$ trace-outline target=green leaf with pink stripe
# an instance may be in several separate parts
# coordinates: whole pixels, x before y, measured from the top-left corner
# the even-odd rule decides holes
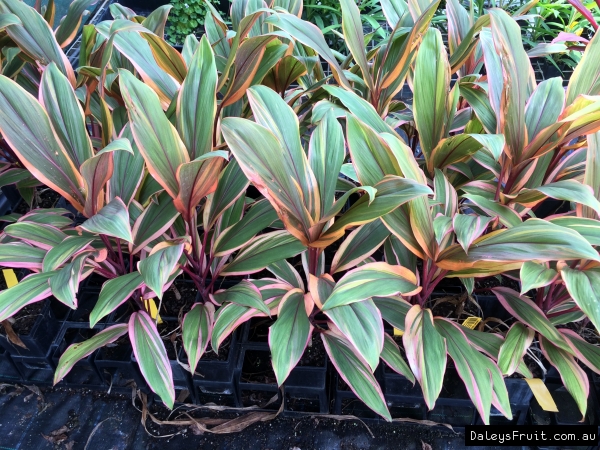
[[[175,394],[172,371],[164,344],[153,320],[145,311],[133,313],[130,318],[128,328],[134,354],[143,375],[152,391],[156,393],[169,408],[173,407],[175,399]]]
[[[215,309],[212,303],[196,303],[184,317],[182,325],[182,334],[183,346],[188,358],[191,373],[194,374],[198,362],[204,353],[211,338],[214,322]]]

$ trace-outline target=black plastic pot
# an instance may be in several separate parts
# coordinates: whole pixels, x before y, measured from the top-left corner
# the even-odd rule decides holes
[[[98,351],[94,351],[93,353],[78,361],[60,383],[62,385],[76,388],[99,389],[104,389],[104,382],[94,362],[94,359]],[[98,331],[93,329],[78,327],[72,327],[66,324],[61,331],[57,340],[58,344],[53,353],[52,360],[53,366],[57,367],[60,358],[66,349],[72,344],[76,344],[92,338]]]
[[[357,417],[364,421],[379,422],[380,418],[378,414],[373,411],[360,400],[343,380],[336,370],[332,367],[330,378],[331,380],[332,414],[339,415],[352,415]],[[381,387],[382,383],[381,368],[381,364],[375,369],[375,377]],[[406,415],[401,417],[407,417]]]
[[[198,363],[192,380],[195,400],[197,404],[201,404],[214,403],[218,405],[233,407],[239,407],[236,385],[236,367],[239,355],[238,332],[236,329],[228,340],[228,345],[221,345],[220,352],[222,356],[226,347],[227,353],[226,358],[220,360],[210,359],[208,353],[212,352],[210,345],[205,354]],[[187,364],[187,356],[182,351],[181,361]]]
[[[504,322],[512,319],[512,315],[506,310],[495,295],[481,295],[477,294],[475,297],[482,311],[482,315],[484,319],[489,318],[495,318]]]
[[[22,378],[21,374],[15,365],[5,348],[0,348],[0,382],[7,383],[14,383],[21,382]]]
[[[13,345],[5,335],[0,335],[0,346],[6,349],[13,359],[19,357],[48,358],[48,352],[55,342],[55,339],[62,326],[62,321],[66,315],[67,307],[59,303],[55,300],[48,299],[43,301],[44,305],[37,319],[27,335],[18,335],[27,348],[26,349]]]
[[[109,346],[100,348],[94,359],[94,363],[98,372],[102,378],[105,387],[110,387],[112,392],[130,393],[133,382],[140,389],[144,389],[146,384],[137,364],[133,359],[133,351],[128,336],[125,336],[117,341],[118,346]]]
[[[237,377],[236,375],[238,402],[242,407],[258,407],[259,410],[279,410],[282,401],[282,397],[279,389],[276,383],[274,374],[271,363],[271,356],[268,347],[242,347],[238,360]],[[273,402],[272,398],[276,398]]]
[[[0,216],[4,215],[9,214],[16,209],[22,200],[22,198],[15,185],[6,185],[1,188],[0,197]]]

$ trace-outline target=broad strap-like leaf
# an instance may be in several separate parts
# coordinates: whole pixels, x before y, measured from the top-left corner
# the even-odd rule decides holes
[[[433,150],[446,135],[449,125],[448,108],[450,85],[450,68],[440,32],[434,28],[429,28],[424,36],[416,57],[414,83],[414,117],[416,126],[419,132],[420,144],[427,161]]]
[[[84,12],[91,6],[95,4],[99,0],[74,0],[69,6],[66,16],[62,20],[59,26],[56,30],[55,35],[57,41],[60,46],[64,48],[73,41],[80,27],[83,17]]]
[[[309,205],[316,205],[313,200],[318,198],[318,192],[308,186],[316,186],[316,182],[308,166],[307,158],[300,146],[298,135],[287,137],[297,144],[287,148],[273,133],[263,126],[245,119],[235,118],[225,118],[222,123],[223,134],[228,145],[246,176],[273,205],[288,231],[306,245],[308,241],[309,231],[314,224]],[[313,199],[304,197],[312,194]],[[285,108],[289,108],[284,102]]]
[[[427,186],[415,181],[409,179],[391,175],[388,175],[380,182],[373,187],[378,191],[374,200],[370,201],[370,196],[363,196],[347,211],[329,228],[320,236],[318,241],[311,243],[315,247],[325,247],[343,236],[346,229],[352,226],[364,224],[384,216],[397,209],[402,205],[413,200],[432,194],[431,189]],[[390,228],[389,226],[384,219],[384,223]]]
[[[78,300],[76,296],[78,292],[85,263],[90,256],[90,252],[86,252],[76,257],[62,268],[58,270],[54,276],[49,281],[52,293],[56,299],[72,309],[76,309],[78,304]]]
[[[16,239],[19,239],[27,243],[46,250],[49,250],[61,243],[67,236],[64,232],[51,225],[22,221],[6,226],[4,232],[9,236]]]
[[[159,249],[138,263],[138,269],[144,282],[156,295],[160,299],[162,299],[163,291],[164,287],[172,273],[176,269],[184,248],[184,244],[175,244],[173,245],[168,245]]]
[[[86,357],[98,349],[115,341],[128,332],[128,324],[118,324],[109,327],[101,331],[88,340],[70,345],[61,356],[58,362],[54,377],[53,385],[55,385],[65,377],[75,365],[80,360]]]
[[[334,256],[331,266],[330,273],[334,273],[353,268],[358,263],[363,261],[379,248],[390,234],[389,230],[383,224],[379,219],[374,221],[360,226],[349,235],[339,247]]]
[[[372,299],[377,307],[380,311],[383,319],[395,328],[404,332],[405,328],[406,316],[412,306],[410,303],[398,296],[392,296],[390,297],[373,297]]]
[[[414,305],[406,315],[405,329],[403,340],[407,358],[412,371],[421,386],[425,401],[429,408],[433,408],[442,388],[444,374],[446,370],[446,354],[447,348],[446,339],[438,333],[434,324],[432,313],[429,309],[423,309],[418,305]]]
[[[562,80],[558,77],[542,81],[533,92],[527,103],[525,110],[525,116],[527,132],[530,140],[545,128],[551,125],[557,121],[564,106],[565,92],[562,86]]]
[[[586,270],[571,269],[566,267],[561,270],[561,276],[566,286],[568,291],[573,299],[597,329],[600,325],[600,270],[596,269]]]
[[[572,202],[587,206],[600,215],[600,201],[594,196],[594,192],[590,186],[581,183],[575,180],[561,180],[531,189],[524,189],[511,201],[530,207],[538,203],[546,197]]]
[[[582,236],[592,245],[596,246],[600,245],[600,221],[594,219],[569,216],[562,216],[548,220],[552,223],[568,228],[577,232]]]
[[[93,156],[92,144],[86,129],[84,113],[69,81],[60,71],[55,64],[51,63],[47,66],[42,75],[40,87],[40,100],[47,112],[52,128],[75,167],[80,168],[83,163]]]
[[[347,272],[338,282],[330,296],[324,301],[323,310],[327,310],[344,305],[348,305],[355,302],[360,302],[374,296],[383,297],[399,294],[410,296],[418,293],[421,289],[417,284],[416,274],[401,266],[393,266],[384,262],[370,263]]]
[[[494,157],[496,162],[502,153],[505,143],[504,136],[500,134],[459,134],[441,140],[433,149],[428,160],[428,169],[431,174],[436,169],[443,169],[453,164],[467,160],[471,156],[480,151],[484,150]]]
[[[175,400],[175,394],[172,371],[171,367],[164,344],[153,320],[145,311],[132,313],[129,321],[128,329],[135,357],[139,365],[141,371],[150,388],[160,397],[167,407],[172,408]]]
[[[532,261],[528,261],[523,264],[520,271],[521,287],[521,295],[533,289],[536,289],[547,286],[555,280],[558,274],[555,270],[547,267],[543,264],[540,264]]]
[[[262,199],[254,204],[245,214],[243,218],[221,232],[218,236],[213,247],[216,256],[224,256],[231,253],[245,245],[259,232],[263,230],[273,223],[277,218],[277,214],[268,200]]]
[[[489,417],[493,394],[492,379],[487,366],[483,361],[487,358],[472,347],[465,335],[461,330],[460,326],[446,319],[437,319],[435,322],[435,327],[439,334],[444,337],[447,345],[448,353],[454,362],[457,371],[464,383],[468,393],[482,419],[485,425],[489,425]]]
[[[519,268],[524,261],[548,261],[564,259],[583,259],[600,260],[598,253],[580,234],[565,227],[558,226],[551,222],[538,219],[531,219],[511,228],[495,231],[476,239],[471,245],[468,255],[460,245],[456,244],[441,252],[437,261],[438,267],[448,270],[459,270],[471,268],[475,269],[490,266],[497,267],[499,262],[504,264],[504,270],[511,270],[507,267]]]
[[[477,215],[458,214],[454,216],[453,223],[453,227],[457,237],[457,240],[467,254],[472,242],[483,234],[492,218]]]
[[[533,329],[527,327],[519,321],[512,325],[507,334],[505,340],[500,349],[498,357],[498,366],[504,375],[510,376],[516,371],[522,360],[527,350],[533,341],[535,333]]]
[[[83,236],[69,236],[56,246],[50,249],[44,258],[42,271],[46,272],[55,270],[70,258],[78,253],[94,241],[94,238]]]
[[[308,161],[317,182],[320,200],[320,210],[322,214],[329,210],[335,199],[335,194],[337,178],[331,175],[339,173],[345,156],[345,152],[344,139],[341,126],[337,120],[333,112],[328,112],[319,123],[313,132],[310,139],[308,154]]]
[[[45,65],[53,61],[64,75],[66,75],[72,85],[75,85],[75,76],[72,68],[65,54],[56,39],[52,29],[42,16],[33,8],[18,0],[3,0],[0,4],[0,13],[7,14],[13,14],[20,19],[20,24],[12,24],[6,27],[6,31],[10,37],[28,57]]]
[[[564,351],[570,352],[570,348],[566,340],[554,326],[550,322],[533,301],[511,289],[506,287],[497,287],[492,289],[500,302],[515,318],[531,327]]]
[[[0,265],[5,268],[17,268],[42,269],[43,261],[47,253],[47,251],[41,248],[32,246],[24,243],[16,242],[14,243],[3,243],[0,247]]]
[[[177,127],[189,153],[190,161],[210,151],[212,147],[214,116],[216,112],[216,98],[217,72],[213,52],[207,38],[203,36],[189,65],[189,71],[180,90],[177,103]]]
[[[177,179],[177,170],[181,164],[191,162],[188,153],[175,128],[169,121],[163,111],[156,93],[149,87],[137,79],[129,72],[125,70],[120,70],[119,75],[122,95],[126,104],[132,126],[132,132],[138,147],[145,160],[150,173],[173,198],[177,197],[179,186]]]
[[[380,356],[383,361],[393,370],[397,373],[405,377],[414,384],[415,378],[408,365],[401,355],[398,345],[389,334],[385,333],[384,336],[384,345]]]
[[[374,89],[373,80],[367,58],[365,47],[365,43],[363,31],[363,26],[359,9],[354,0],[341,0],[342,30],[345,38],[345,42],[353,57],[360,68],[362,73],[362,77],[365,81],[368,87],[372,92]]]
[[[315,25],[299,18],[291,14],[278,13],[272,15],[265,20],[265,24],[270,24],[284,31],[303,44],[313,49],[331,65],[334,76],[339,84],[350,91],[353,91],[349,83],[337,61],[327,44],[320,29]]]
[[[150,244],[164,233],[173,223],[177,218],[179,214],[176,209],[172,199],[166,191],[163,191],[150,202],[148,206],[136,220],[132,229],[133,241],[134,245],[132,250],[134,254],[138,252]]]
[[[566,95],[566,100],[567,104],[571,104],[577,96],[582,94],[589,95],[596,95],[600,93],[600,80],[597,75],[600,71],[600,39],[595,35],[586,46],[585,51],[580,61],[575,68],[569,82]]]
[[[244,275],[258,272],[274,262],[295,256],[305,250],[305,246],[293,236],[284,230],[270,232],[254,237],[240,249],[239,253],[235,256],[231,262],[226,265],[220,273],[221,276],[230,275]]]
[[[206,303],[195,303],[192,307],[189,312],[184,315],[182,326],[182,337],[183,347],[188,357],[190,372],[194,375],[198,362],[204,353],[211,339],[214,322],[214,317],[215,311],[213,303]]]
[[[378,364],[383,345],[384,336],[383,325],[381,314],[371,299],[327,309],[325,313],[331,320],[345,337],[350,341],[356,350],[365,360],[374,372]]]
[[[320,334],[326,350],[326,351],[341,377],[355,394],[370,408],[391,422],[391,417],[389,412],[381,389],[370,368],[366,362],[356,351],[350,342],[338,332],[327,331]]]
[[[308,318],[308,313],[306,309],[305,294],[301,289],[292,289],[281,300],[277,320],[269,329],[269,344],[271,351],[273,368],[279,386],[283,385],[289,374],[301,358],[312,335],[313,327]]]
[[[122,239],[128,242],[133,242],[128,209],[120,198],[116,197],[96,214],[83,223],[81,226],[84,230],[94,233],[102,234]]]
[[[5,320],[11,317],[27,305],[33,303],[43,300],[51,295],[51,290],[49,281],[57,272],[46,272],[44,273],[34,274],[26,277],[16,285],[8,289],[0,291],[0,322]]]
[[[574,331],[566,328],[560,330],[561,332],[566,338],[576,358],[582,362],[595,373],[600,374],[600,349],[598,346],[589,343]]]
[[[215,192],[208,198],[207,205],[204,209],[204,225],[205,229],[210,229],[226,210],[244,194],[249,184],[249,181],[244,174],[236,160],[232,159],[222,171],[219,176]],[[274,220],[276,216],[273,209]]]
[[[558,371],[565,387],[571,395],[576,403],[582,415],[582,421],[585,419],[588,405],[589,389],[589,382],[588,377],[584,370],[576,361],[572,354],[555,345],[553,341],[542,336],[540,339],[540,346],[545,357]]]
[[[600,131],[587,136],[588,147],[586,153],[585,169],[583,183],[584,184],[592,188],[595,198],[600,200]],[[597,219],[599,216],[592,208],[584,207],[582,212],[584,217]]]
[[[48,115],[39,102],[15,82],[4,76],[0,76],[0,130],[4,138],[26,168],[40,181],[60,193],[68,200],[81,212],[84,204],[84,182],[76,166],[55,136]]]
[[[270,315],[270,311],[263,301],[260,290],[253,284],[250,281],[244,280],[236,285],[226,290],[222,290],[218,291],[213,294],[214,301],[220,304],[227,302],[235,303],[242,306],[256,309],[266,315]]]
[[[143,280],[138,270],[107,281],[103,284],[97,301],[93,309],[90,313],[90,327],[94,327],[100,320],[109,314],[130,298],[133,293],[143,285]]]

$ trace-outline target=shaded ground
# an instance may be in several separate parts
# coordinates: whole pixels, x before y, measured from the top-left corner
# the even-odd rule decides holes
[[[188,448],[193,449],[305,450],[320,449],[400,449],[404,450],[451,449],[464,449],[464,437],[444,428],[407,424],[383,424],[369,425],[369,429],[355,421],[338,421],[320,418],[280,418],[252,425],[242,432],[226,435],[200,434],[195,427],[156,426],[148,421],[148,430],[158,435],[175,434],[170,437],[157,438],[149,436],[141,423],[141,413],[133,406],[129,395],[110,395],[64,389],[38,391],[37,388],[17,390],[8,386],[0,397],[0,450],[35,449],[142,450],[162,450]],[[211,417],[224,417],[224,413],[210,413]],[[158,415],[164,417],[160,409],[151,408]],[[195,417],[201,417],[209,414],[196,412]]]

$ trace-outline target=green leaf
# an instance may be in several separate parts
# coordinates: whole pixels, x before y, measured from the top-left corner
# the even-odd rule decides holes
[[[335,273],[353,268],[358,263],[364,260],[377,250],[383,243],[390,233],[379,219],[374,221],[360,226],[349,235],[335,253],[331,266],[330,273]]]
[[[589,383],[588,376],[575,360],[572,354],[555,345],[552,341],[542,336],[540,339],[540,345],[543,353],[546,358],[558,371],[561,377],[562,382],[575,401],[582,415],[582,422],[585,418],[588,404],[589,390]]]
[[[75,167],[80,168],[82,164],[93,156],[92,145],[86,127],[84,113],[69,81],[60,71],[55,64],[51,63],[43,72],[40,87],[40,99],[47,112],[52,127],[62,145]]]
[[[213,52],[207,38],[203,36],[189,65],[189,71],[179,92],[177,114],[177,127],[192,160],[212,150],[213,128],[214,116],[216,112],[216,98],[217,72]]]
[[[216,239],[214,246],[214,251],[216,256],[225,256],[240,248],[246,244],[259,232],[263,230],[273,223],[277,218],[277,214],[267,199],[263,199],[255,203],[246,213],[243,218],[221,232]]]
[[[64,232],[53,226],[44,224],[40,224],[32,222],[22,221],[6,226],[4,232],[9,236],[13,238],[18,239],[35,246],[47,250],[49,250],[61,243],[67,236]]]
[[[345,337],[350,341],[356,350],[370,366],[372,371],[374,372],[379,363],[380,354],[383,348],[384,333],[381,314],[371,299],[362,301],[352,303],[333,308],[329,308],[324,312],[331,320]]]
[[[192,307],[189,312],[184,315],[182,326],[182,337],[183,347],[188,357],[190,372],[194,375],[198,362],[205,351],[211,338],[214,322],[214,318],[215,310],[213,304],[208,303],[195,303]]]
[[[308,154],[308,161],[315,177],[320,195],[320,209],[322,214],[329,209],[335,200],[335,194],[337,178],[331,174],[339,174],[345,155],[344,139],[342,129],[333,112],[328,112],[319,123],[313,132],[310,139]]]
[[[362,73],[362,77],[365,81],[370,91],[374,90],[373,80],[370,72],[365,49],[365,40],[363,32],[363,26],[359,9],[354,0],[341,0],[340,4],[342,16],[342,28],[345,39],[345,43],[360,68]]]
[[[46,272],[28,276],[11,288],[0,291],[0,322],[5,320],[11,317],[27,305],[45,299],[51,295],[51,290],[49,281],[57,272]]]
[[[587,136],[588,147],[586,153],[585,171],[584,175],[583,184],[591,187],[596,199],[600,199],[600,131]],[[598,218],[598,214],[590,208],[583,207],[583,217],[590,218]]]
[[[116,197],[96,214],[86,221],[81,226],[83,229],[93,233],[103,234],[122,239],[128,242],[133,242],[133,238],[130,225],[128,209],[120,198]]]
[[[244,193],[249,184],[249,180],[245,176],[238,163],[235,159],[232,159],[221,173],[218,181],[216,190],[209,198],[207,207],[204,210],[204,217],[205,229],[210,229],[224,212],[228,208]],[[273,221],[277,218],[273,209]]]
[[[179,214],[176,209],[172,199],[166,191],[163,191],[151,201],[147,208],[143,212],[136,220],[133,226],[132,232],[134,245],[132,252],[137,253],[150,244],[164,233],[173,223],[177,218]]]
[[[546,197],[546,196],[561,200],[573,202],[588,206],[600,214],[600,201],[595,198],[593,190],[588,186],[581,183],[575,180],[562,180],[532,189],[524,189],[520,191],[518,196],[512,201],[527,206],[531,206],[538,203]]]
[[[69,236],[62,241],[61,243],[50,249],[44,258],[43,263],[43,272],[52,271],[56,269],[69,259],[72,256],[78,253],[94,241],[94,238],[82,236]]]
[[[94,327],[101,319],[109,314],[131,297],[135,291],[141,287],[143,283],[143,279],[137,270],[128,274],[106,281],[103,285],[96,303],[93,309],[90,313],[90,327]]]
[[[350,342],[340,334],[329,331],[325,331],[321,336],[326,350],[338,373],[351,389],[367,406],[390,422],[391,417],[387,408],[382,391],[370,368],[366,362],[356,351]]]
[[[600,223],[598,220],[571,216],[564,216],[550,219],[549,222],[575,231],[585,238],[590,244],[596,246],[600,245]]]
[[[175,245],[169,245],[158,250],[138,263],[138,269],[144,282],[156,295],[160,299],[162,299],[164,286],[173,272],[177,267],[178,263],[183,251],[184,244],[177,244]]]
[[[492,379],[486,363],[484,362],[487,358],[472,347],[465,335],[461,330],[460,326],[446,319],[437,319],[435,322],[435,327],[439,334],[445,338],[448,352],[454,362],[457,371],[464,383],[470,398],[471,398],[485,425],[489,425],[489,417],[493,394]]]
[[[535,89],[527,103],[525,110],[525,116],[527,131],[529,137],[529,141],[543,129],[553,124],[558,120],[563,108],[565,96],[561,78],[556,77],[541,82]]]
[[[512,325],[507,334],[505,340],[500,349],[498,357],[498,366],[504,375],[509,376],[515,372],[522,361],[527,350],[533,341],[535,334],[534,330],[526,327],[519,321]]]
[[[414,384],[415,380],[414,376],[410,369],[410,368],[403,358],[401,354],[398,346],[392,337],[385,333],[384,336],[384,345],[380,356],[390,368],[399,374],[405,377]]]
[[[141,371],[151,390],[155,392],[165,404],[168,408],[173,408],[175,397],[175,393],[173,381],[172,371],[164,344],[153,320],[145,311],[132,313],[128,327],[134,354]]]
[[[101,331],[88,340],[70,345],[61,356],[58,362],[54,377],[54,386],[66,376],[78,361],[86,357],[98,349],[115,341],[122,336],[128,331],[128,324],[118,324],[109,327]]]
[[[253,284],[246,280],[244,280],[236,285],[226,290],[218,291],[213,295],[214,299],[218,304],[222,304],[226,301],[250,308],[254,308],[262,312],[268,316],[270,315],[270,311],[263,301],[260,290]]]
[[[406,316],[405,332],[403,336],[403,341],[406,354],[411,369],[421,386],[425,401],[429,409],[433,409],[435,402],[441,391],[444,374],[446,370],[446,339],[439,334],[435,327],[432,314],[429,309],[423,309],[418,305],[414,305],[409,311]]]
[[[541,310],[528,298],[521,295],[509,288],[503,287],[497,287],[492,290],[504,307],[517,319],[537,331],[543,336],[557,346],[565,351],[570,352],[570,348],[566,340],[554,326],[549,321]]]
[[[82,211],[84,202],[84,181],[74,163],[55,137],[48,115],[37,100],[13,81],[0,75],[0,130],[4,138],[26,168],[40,181],[60,193],[80,211]],[[38,138],[44,135],[44,139]]]
[[[502,153],[505,144],[503,135],[499,134],[459,134],[441,140],[431,152],[431,156],[428,160],[428,169],[431,174],[436,169],[443,169],[450,165],[464,161],[482,149],[485,149],[497,161]]]
[[[305,246],[285,230],[266,233],[253,238],[245,245],[241,248],[239,252],[230,263],[226,265],[220,273],[221,276],[230,275],[244,275],[258,272],[274,262],[292,257],[300,253],[305,250]]]
[[[419,133],[420,142],[423,153],[428,161],[434,149],[443,138],[447,135],[449,123],[447,107],[450,88],[450,68],[440,32],[434,28],[429,28],[424,36],[416,57],[414,80],[414,120]]]
[[[576,259],[583,259],[600,260],[598,254],[582,236],[571,230],[540,219],[531,219],[509,229],[499,230],[485,235],[475,240],[471,246],[468,256],[460,245],[456,244],[441,252],[436,263],[440,268],[447,270],[461,270],[469,268],[479,269],[487,267],[497,268],[501,262],[505,266],[498,273],[515,268],[520,268],[522,262],[535,260],[540,262],[545,261]]]
[[[578,95],[598,95],[600,92],[600,81],[597,76],[600,71],[600,39],[596,38],[596,33],[586,46],[585,50],[581,59],[575,68],[569,82],[567,90],[566,99],[567,105],[572,103]]]
[[[373,297],[372,299],[377,307],[380,311],[383,319],[395,328],[404,332],[405,330],[405,324],[406,316],[412,305],[399,296],[392,296],[390,297]]]
[[[179,166],[190,161],[188,153],[175,128],[169,121],[163,111],[158,97],[152,89],[137,79],[128,71],[121,69],[119,75],[121,90],[128,111],[131,124],[131,129],[137,145],[146,163],[150,173],[173,198],[177,197],[179,186],[177,179],[177,170]]]
[[[600,374],[600,348],[595,345],[591,344],[586,341],[574,331],[566,328],[561,330],[561,333],[566,337],[576,358],[585,364],[596,373]]]
[[[410,296],[420,291],[415,274],[409,270],[400,266],[393,266],[383,262],[373,262],[349,271],[339,280],[330,296],[325,302],[322,309],[325,310],[365,300],[374,296],[383,297],[399,294]]]
[[[269,329],[269,345],[271,349],[273,369],[279,386],[283,384],[292,370],[300,360],[312,334],[313,327],[308,318],[306,309],[304,292],[299,289],[293,289],[284,296],[279,306],[279,313],[276,321]]]
[[[48,252],[44,249],[18,242],[16,243],[8,243],[0,245],[0,266],[7,268],[17,268],[42,269],[43,260]]]
[[[521,295],[531,290],[547,286],[557,277],[557,272],[553,269],[549,268],[542,264],[531,261],[528,261],[523,264],[520,271],[521,287]]]
[[[457,240],[467,254],[469,249],[469,248],[475,239],[476,239],[484,233],[492,219],[491,217],[487,217],[475,215],[458,214],[454,216],[453,227],[457,237]]]
[[[570,295],[580,308],[594,325],[598,329],[600,325],[600,271],[596,269],[587,270],[583,271],[566,267],[561,270],[561,275],[564,282]]]

